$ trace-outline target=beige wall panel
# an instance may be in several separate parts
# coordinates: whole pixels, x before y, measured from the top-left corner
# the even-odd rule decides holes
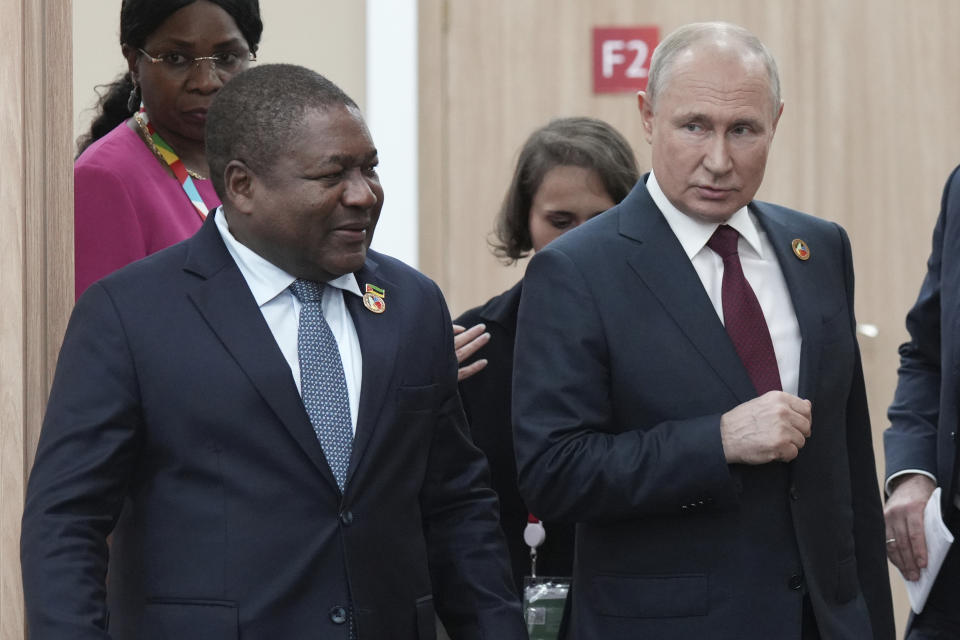
[[[119,22],[120,0],[81,0],[74,3],[72,11],[73,28],[72,53],[75,62],[72,77],[73,94],[74,98],[72,107],[74,140],[88,131],[90,123],[96,115],[95,107],[98,99],[97,86],[108,84],[125,71],[126,67],[120,51],[119,36]]]
[[[877,325],[879,336],[861,339],[878,457],[882,467],[881,433],[896,381],[897,345],[907,337],[902,323],[921,283],[944,180],[960,158],[960,130],[955,123],[960,107],[960,85],[956,81],[960,44],[954,33],[960,21],[960,3],[950,0],[905,3],[894,0],[813,0],[806,2],[755,0],[599,0],[589,3],[572,0],[424,0],[442,20],[421,23],[421,40],[431,31],[442,40],[441,58],[421,67],[421,109],[443,105],[441,120],[421,132],[423,169],[437,172],[421,178],[422,219],[447,218],[421,235],[421,265],[442,284],[454,315],[504,290],[522,276],[522,268],[502,268],[490,254],[486,241],[522,142],[531,130],[555,116],[590,115],[608,120],[632,141],[642,168],[649,169],[649,154],[632,94],[592,95],[591,30],[594,26],[658,24],[662,36],[687,21],[722,19],[742,24],[764,39],[779,61],[785,104],[760,197],[840,222],[850,234],[855,254],[858,320]],[[899,577],[894,578],[900,628],[907,612]]]
[[[263,62],[296,63],[316,70],[337,84],[363,108],[365,104],[366,60],[366,3],[359,1],[346,2],[334,0],[260,0],[264,26],[264,34],[261,45]]]
[[[0,307],[0,445],[0,638],[23,638],[22,592],[19,585],[18,529],[24,494],[25,368],[24,336],[25,324],[22,286],[25,273],[23,237],[25,175],[23,127],[23,48],[13,46],[5,56],[0,56],[0,148],[7,150],[7,160],[0,186],[0,294],[5,302]],[[0,3],[0,36],[3,42],[22,42],[23,2]]]
[[[365,2],[338,2],[334,0],[267,0],[260,2],[264,31],[261,41],[259,59],[261,63],[283,62],[300,64],[319,71],[338,84],[363,107],[365,100]],[[125,64],[120,53],[119,34],[120,0],[87,0],[75,3],[73,12],[74,24],[73,53],[77,62],[73,82],[76,101],[74,108],[74,138],[85,132],[94,116],[93,107],[98,99],[93,87],[107,83],[125,71]]]
[[[445,27],[445,12],[443,4],[435,0],[422,0],[418,5],[418,74],[421,79],[418,100],[419,158],[418,163],[419,227],[419,268],[427,274],[442,274],[450,256],[444,251],[450,246],[447,240],[449,233],[447,226],[451,216],[447,215],[447,182],[440,176],[446,176],[446,117],[445,106],[446,84]]]
[[[24,134],[27,148],[25,251],[27,278],[24,289],[27,313],[26,336],[29,355],[26,390],[27,406],[26,460],[28,470],[32,465],[40,427],[62,339],[74,300],[73,237],[72,122],[59,114],[69,114],[72,107],[71,77],[71,3],[60,0],[27,0],[30,30],[24,44],[28,53],[25,77],[27,87]]]
[[[7,151],[3,178],[0,182],[0,298],[0,400],[0,639],[21,640],[25,633],[19,561],[19,532],[27,474],[31,464],[56,357],[73,298],[71,111],[71,2],[64,0],[7,0],[0,4],[0,38],[11,45],[0,59],[0,146]]]

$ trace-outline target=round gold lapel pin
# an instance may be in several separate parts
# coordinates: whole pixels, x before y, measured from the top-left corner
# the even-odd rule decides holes
[[[811,254],[809,247],[802,239],[794,239],[792,242],[792,248],[794,253],[798,259],[805,261],[809,259]]]
[[[366,309],[374,313],[379,314],[383,313],[385,310],[385,302],[383,298],[376,294],[369,291],[363,295],[363,303]]]

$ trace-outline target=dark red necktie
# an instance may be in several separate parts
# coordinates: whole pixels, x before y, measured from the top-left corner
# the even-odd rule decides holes
[[[722,282],[722,305],[725,328],[759,395],[771,390],[782,390],[775,353],[769,331],[761,308],[754,292],[744,276],[737,248],[739,233],[729,225],[720,225],[706,245],[722,258],[724,266]]]

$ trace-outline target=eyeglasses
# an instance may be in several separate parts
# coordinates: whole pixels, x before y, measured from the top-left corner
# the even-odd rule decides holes
[[[235,73],[242,69],[247,63],[256,61],[256,55],[252,52],[247,51],[243,52],[231,51],[218,52],[210,56],[190,57],[177,52],[166,53],[155,57],[142,49],[137,48],[139,52],[144,55],[149,62],[177,75],[183,75],[194,65],[198,66],[204,61],[210,61],[213,71],[231,74]]]

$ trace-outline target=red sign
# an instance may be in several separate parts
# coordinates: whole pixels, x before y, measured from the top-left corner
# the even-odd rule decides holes
[[[641,26],[637,27],[595,27],[593,31],[594,93],[636,92],[646,88],[649,69],[650,58],[659,41],[659,28],[654,26]]]

